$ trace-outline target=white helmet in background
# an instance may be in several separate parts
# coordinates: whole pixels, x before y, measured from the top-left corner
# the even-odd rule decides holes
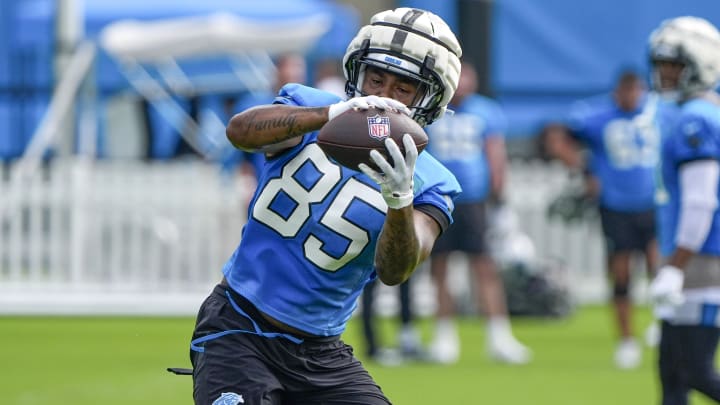
[[[401,75],[409,77],[419,82],[418,96],[409,108],[413,111],[413,117],[420,125],[425,126],[442,116],[457,87],[460,70],[460,59],[462,52],[458,40],[445,22],[435,14],[422,10],[410,8],[398,8],[378,13],[373,16],[369,25],[364,26],[350,43],[343,58],[344,73],[347,80],[346,90],[348,97],[360,96],[364,77],[365,69],[370,65]]]
[[[715,26],[704,19],[690,16],[684,16],[663,21],[659,27],[650,34],[649,42],[650,60],[652,68],[652,79],[654,88],[662,93],[668,90],[662,88],[656,63],[664,61],[679,63],[684,66],[676,89],[670,90],[682,98],[713,89],[717,84],[720,77],[720,34]]]

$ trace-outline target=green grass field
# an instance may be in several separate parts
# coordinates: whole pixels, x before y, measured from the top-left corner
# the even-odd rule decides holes
[[[658,386],[654,372],[655,352],[646,348],[643,367],[632,371],[619,371],[611,364],[614,345],[609,311],[603,307],[585,307],[567,319],[550,321],[531,319],[514,319],[515,334],[534,349],[535,360],[528,366],[509,366],[494,364],[484,356],[484,328],[478,319],[463,319],[460,324],[463,344],[462,360],[455,366],[444,366],[414,363],[388,369],[368,362],[368,369],[395,404],[403,404],[578,405],[633,405],[658,403]],[[192,318],[88,318],[2,317],[0,321],[0,346],[2,350],[2,368],[0,381],[1,405],[70,404],[76,405],[95,404],[192,404],[191,377],[176,376],[164,371],[167,366],[188,366],[188,338],[193,326]],[[357,355],[364,353],[359,323],[354,320],[343,338],[355,346]],[[385,341],[391,342],[396,323],[385,318],[380,325]],[[649,319],[649,312],[641,310],[636,323],[644,327]],[[420,323],[425,339],[429,338],[430,322],[424,320]],[[695,395],[692,405],[708,405],[710,401]]]

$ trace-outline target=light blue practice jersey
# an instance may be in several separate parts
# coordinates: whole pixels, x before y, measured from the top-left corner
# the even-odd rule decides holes
[[[679,169],[682,164],[693,161],[707,159],[720,160],[720,107],[706,100],[696,99],[684,104],[681,108],[680,115],[672,131],[664,142],[662,150],[662,186],[667,197],[659,211],[661,224],[659,235],[661,254],[668,257],[675,249],[675,236],[678,224],[680,209]],[[699,250],[701,254],[720,256],[720,210],[716,209],[709,234],[705,242]]]
[[[652,210],[654,206],[656,177],[661,145],[661,128],[666,125],[669,119],[667,104],[654,94],[649,94],[636,111],[628,112],[619,109],[611,95],[604,95],[575,103],[571,109],[569,124],[574,136],[588,147],[590,154],[588,169],[595,175],[600,184],[600,205],[605,208],[622,212],[638,212]]]
[[[341,334],[356,305],[357,298],[367,283],[376,277],[373,266],[375,249],[387,208],[377,185],[363,173],[339,166],[328,159],[316,142],[317,132],[305,134],[300,144],[267,161],[259,178],[258,186],[249,207],[248,221],[243,230],[240,244],[224,267],[223,272],[231,287],[250,301],[263,312],[288,325],[313,335],[332,336]],[[426,152],[418,156],[414,178],[415,194],[414,205],[431,205],[437,207],[451,222],[452,200],[461,190],[453,175]],[[286,85],[274,103],[298,106],[325,106],[340,100],[332,94],[300,85]]]
[[[469,203],[483,201],[488,195],[490,191],[490,172],[484,146],[486,140],[490,137],[503,135],[508,125],[504,114],[500,107],[494,100],[478,95],[471,95],[463,100],[460,105],[448,107],[455,111],[454,115],[448,114],[442,118],[426,128],[429,136],[428,151],[434,156],[457,177],[463,191],[456,201],[459,203]]]

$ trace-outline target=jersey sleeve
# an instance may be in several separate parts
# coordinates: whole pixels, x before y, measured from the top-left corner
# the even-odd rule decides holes
[[[418,157],[416,165],[414,179],[415,197],[413,203],[414,206],[430,205],[440,210],[445,217],[447,224],[452,224],[452,212],[454,208],[454,201],[461,192],[461,188],[455,176],[432,156],[428,152],[424,151]],[[444,221],[436,219],[442,227]]]
[[[241,112],[253,107],[270,103],[273,101],[275,95],[269,91],[268,92],[250,93],[243,96],[238,99],[234,107],[234,113]]]
[[[696,160],[711,159],[720,160],[720,139],[704,117],[697,115],[688,115],[680,120],[675,128],[675,132],[670,140],[675,165]]]
[[[341,98],[331,93],[295,83],[290,83],[282,87],[272,103],[296,106],[315,107],[327,106],[341,101]]]

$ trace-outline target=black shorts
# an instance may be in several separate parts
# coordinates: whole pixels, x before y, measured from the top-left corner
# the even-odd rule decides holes
[[[639,212],[620,212],[600,207],[600,217],[608,255],[620,252],[635,251],[644,251],[648,245],[656,236],[655,214],[654,210]]]
[[[482,203],[457,204],[452,214],[453,218],[453,224],[439,237],[434,246],[433,250],[433,254],[457,251],[474,254],[484,254],[488,252],[487,245],[485,239],[487,224],[486,204]]]
[[[251,303],[223,286],[218,285],[200,308],[194,333],[190,355],[193,366],[193,394],[196,404],[207,405],[218,403],[273,404],[386,404],[390,403],[362,365],[354,356],[352,348],[337,337],[322,337],[293,342],[294,337],[268,323]],[[197,340],[211,335],[215,336],[201,343]],[[262,336],[254,331],[262,331]],[[247,316],[241,314],[238,309],[244,312]]]
[[[720,337],[720,329],[712,326],[694,325],[676,325],[662,320],[661,339],[659,346],[659,357],[658,366],[662,389],[662,404],[687,404],[689,391],[693,389],[703,393],[715,403],[720,402],[720,378],[715,369],[715,355]]]

